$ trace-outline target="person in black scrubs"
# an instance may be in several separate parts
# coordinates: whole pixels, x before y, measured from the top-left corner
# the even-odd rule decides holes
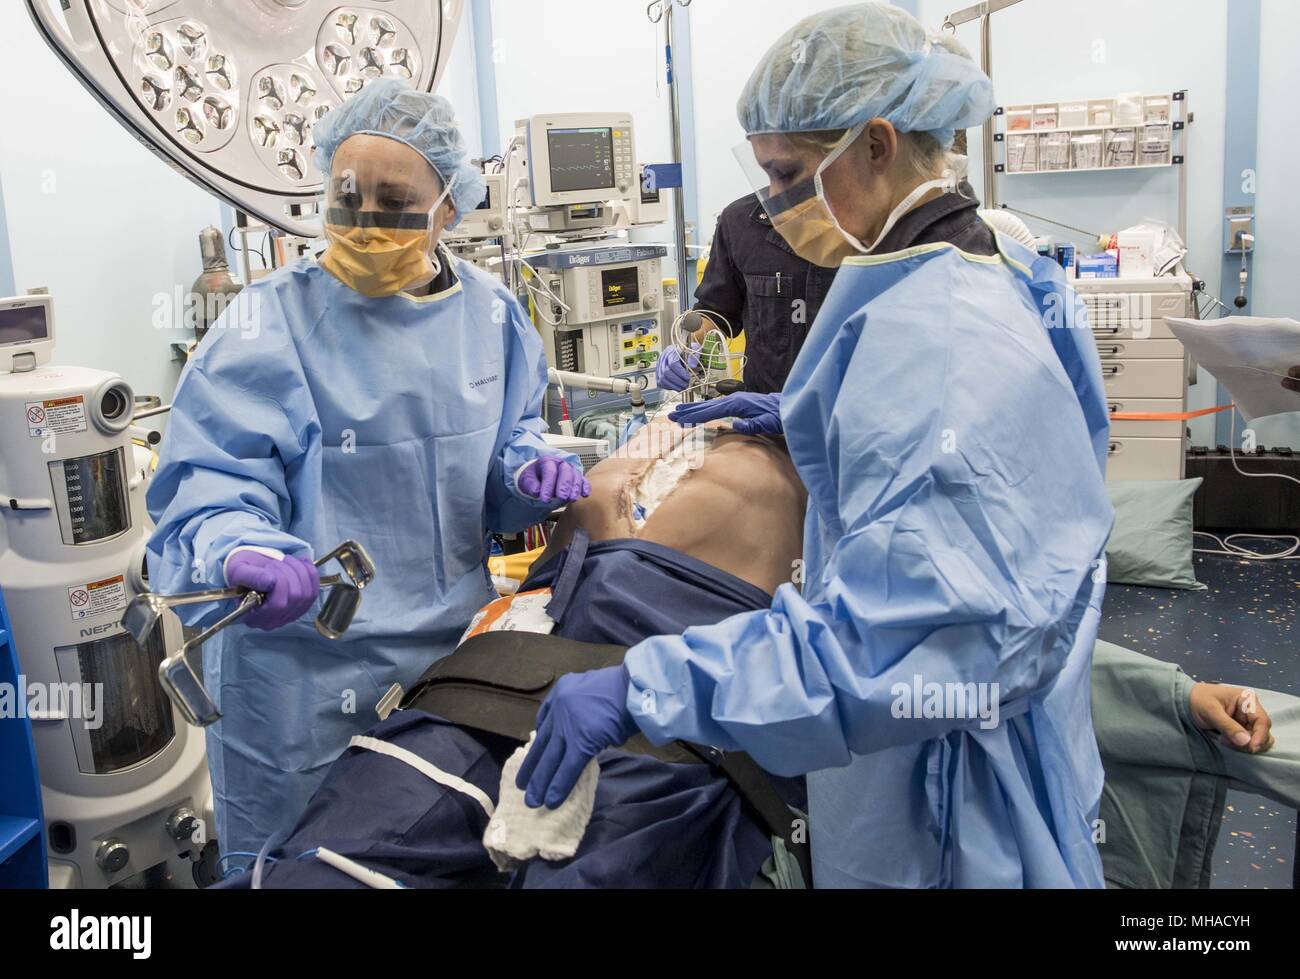
[[[820,267],[799,257],[774,227],[755,193],[728,204],[719,217],[710,256],[692,308],[697,315],[684,318],[682,326],[691,336],[693,347],[702,344],[706,334],[715,327],[730,337],[744,331],[746,343],[744,390],[760,394],[780,392],[835,277],[837,269]],[[915,243],[952,240],[944,235],[956,227],[971,228],[969,211],[977,211],[981,206],[963,172],[958,201],[951,198],[937,206],[928,205],[905,217],[889,238],[904,247]],[[656,367],[656,381],[660,389],[683,391],[699,380],[700,357],[698,352],[683,359],[681,348],[669,342]],[[959,160],[966,152],[966,132],[958,131],[952,150]],[[1032,239],[1032,234],[1020,223],[1023,232],[1012,237]],[[1017,221],[1004,211],[1003,220]]]
[[[697,292],[693,310],[701,315],[683,321],[698,345],[715,326],[731,337],[743,330],[746,339],[745,390],[756,393],[780,392],[838,270],[816,266],[797,256],[774,228],[754,193],[728,205],[720,216],[708,264]],[[659,388],[682,391],[697,379],[692,373],[699,368],[699,354],[685,357],[671,344],[657,365],[656,376]]]

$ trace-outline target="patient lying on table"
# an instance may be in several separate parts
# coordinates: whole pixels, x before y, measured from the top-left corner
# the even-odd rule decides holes
[[[628,647],[651,635],[674,633],[768,606],[778,585],[792,579],[800,554],[806,495],[781,441],[733,434],[717,426],[687,430],[660,420],[590,472],[593,493],[563,514],[550,546],[516,596],[488,605],[469,631],[480,633],[509,626],[590,643]],[[286,839],[271,846],[259,878],[266,887],[363,887],[335,866],[306,855],[320,847],[414,887],[504,886],[513,880],[497,870],[483,844],[489,808],[497,804],[503,763],[520,746],[515,740],[410,708],[396,711],[367,733],[370,738],[416,756],[439,772],[440,782],[419,771],[406,760],[357,746],[345,750]],[[535,858],[515,872],[514,887],[742,887],[789,884],[793,861],[775,860],[771,832],[725,774],[709,764],[665,760],[637,751],[610,750],[602,754],[592,816],[575,856],[557,863]],[[785,802],[802,806],[802,781],[769,778]],[[249,886],[250,873],[227,881],[227,886]]]
[[[499,803],[502,767],[521,742],[474,724],[454,723],[406,698],[408,702],[367,733],[373,746],[345,750],[288,836],[270,847],[260,875],[263,887],[361,887],[355,877],[314,855],[320,847],[408,886],[699,887],[799,886],[798,874],[764,821],[726,775],[711,765],[647,755],[648,743],[602,753],[591,820],[573,857],[558,861],[531,859],[510,876],[498,871],[483,843],[491,808]],[[806,495],[781,441],[735,435],[720,427],[687,430],[659,421],[589,473],[593,493],[563,514],[549,547],[517,594],[482,610],[466,635],[512,629],[619,647],[768,606],[777,586],[792,579],[799,558]],[[1226,775],[1269,795],[1289,802],[1299,794],[1294,736],[1257,763],[1234,764],[1232,749],[1220,749],[1188,719],[1196,713],[1191,683],[1174,667],[1101,642],[1094,666],[1093,715],[1108,777],[1102,815],[1110,834],[1102,850],[1109,882],[1123,886],[1206,886],[1222,789],[1187,794],[1184,783],[1200,771]],[[1176,838],[1187,819],[1169,819],[1170,806],[1158,806],[1159,822],[1139,832],[1145,802],[1157,787],[1180,799],[1206,796],[1199,840]],[[1274,722],[1300,723],[1300,701],[1273,695]],[[800,782],[770,778],[784,802],[802,806]],[[1186,868],[1170,858],[1153,871],[1152,853],[1195,854]],[[412,766],[411,758],[437,771],[436,779]],[[242,874],[224,886],[248,886],[251,874]],[[473,646],[431,669],[471,656]],[[524,700],[521,709],[535,716],[536,700]],[[1134,717],[1143,717],[1147,730],[1137,736]],[[1258,734],[1267,739],[1266,714]]]

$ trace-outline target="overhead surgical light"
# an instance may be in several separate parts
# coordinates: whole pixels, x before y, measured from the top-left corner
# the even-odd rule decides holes
[[[327,113],[374,78],[397,77],[424,91],[433,91],[444,72],[464,0],[370,0],[355,4],[332,0],[27,0],[29,11],[49,45],[94,96],[129,130],[185,175],[234,206],[292,234],[315,235],[319,229],[306,221],[322,191],[323,177],[313,161],[313,126]]]

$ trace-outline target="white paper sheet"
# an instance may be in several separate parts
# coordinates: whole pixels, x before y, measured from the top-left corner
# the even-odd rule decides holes
[[[1165,318],[1172,331],[1197,363],[1211,373],[1228,390],[1246,422],[1279,413],[1300,411],[1300,394],[1283,386],[1282,381],[1292,367],[1300,366],[1300,322],[1293,319],[1234,316],[1213,320]]]

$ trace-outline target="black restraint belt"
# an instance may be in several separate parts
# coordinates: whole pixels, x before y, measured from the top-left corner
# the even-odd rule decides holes
[[[483,633],[464,642],[455,652],[431,665],[402,700],[401,709],[417,709],[458,724],[525,743],[532,733],[539,707],[556,681],[563,675],[622,664],[627,647],[583,643],[552,635],[510,631]],[[795,841],[795,818],[767,775],[747,754],[676,741],[659,748],[639,733],[619,749],[673,763],[708,763],[724,775],[771,835],[782,838],[799,863],[806,882],[811,880],[809,847],[806,840]]]

